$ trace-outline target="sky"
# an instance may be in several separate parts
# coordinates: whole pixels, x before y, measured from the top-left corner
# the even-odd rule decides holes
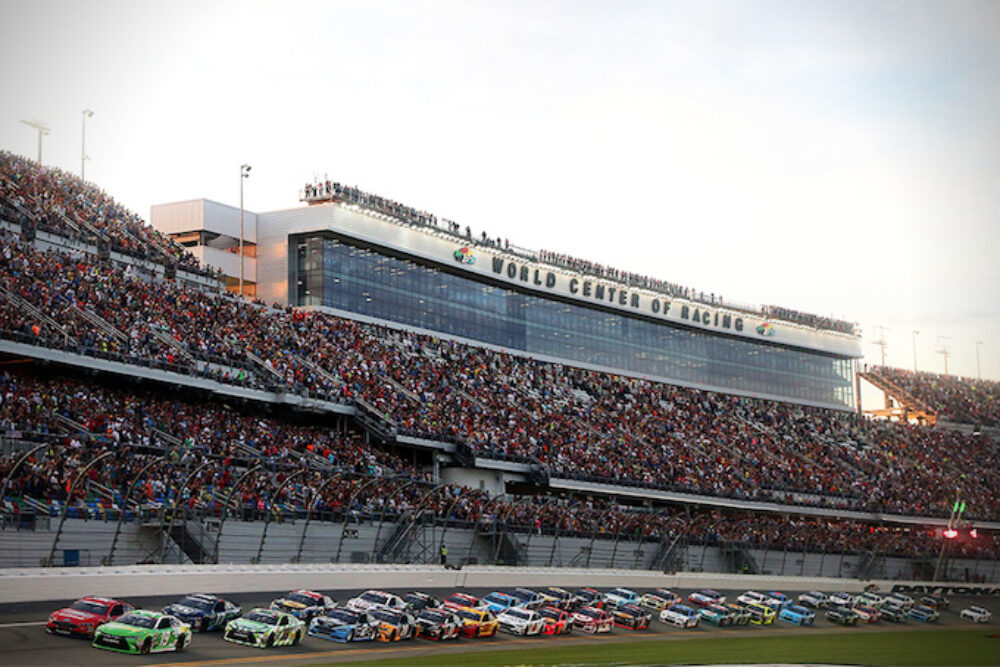
[[[950,347],[949,372],[974,377],[979,339],[982,376],[1000,380],[1000,2],[839,1],[546,2],[542,1],[382,2],[68,2],[0,0],[0,148],[36,157],[38,133],[17,121],[38,118],[52,127],[43,144],[43,163],[79,172],[83,108],[95,111],[86,126],[87,178],[148,219],[150,205],[203,197],[237,205],[240,163],[254,167],[244,195],[247,209],[262,211],[296,207],[301,186],[316,177],[340,181],[435,213],[526,247],[559,251],[756,304],[774,304],[860,322],[867,362],[879,363],[878,328],[884,326],[887,364],[909,368],[925,370],[944,371],[939,342]]]

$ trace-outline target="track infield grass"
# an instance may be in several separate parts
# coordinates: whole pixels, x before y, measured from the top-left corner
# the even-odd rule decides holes
[[[774,636],[770,637],[730,637],[610,642],[571,645],[563,647],[547,647],[542,643],[530,649],[486,650],[418,656],[363,662],[369,666],[473,665],[480,666],[528,665],[709,664],[801,663],[902,666],[943,665],[1000,665],[1000,632],[985,628],[981,630],[901,632],[830,633]]]

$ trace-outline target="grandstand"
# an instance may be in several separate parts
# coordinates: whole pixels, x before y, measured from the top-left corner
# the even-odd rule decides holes
[[[946,563],[948,576],[997,581],[1000,516],[1000,456],[992,439],[948,429],[871,420],[853,412],[859,336],[852,324],[780,307],[736,304],[677,284],[545,251],[530,251],[382,197],[330,183],[307,186],[302,209],[254,214],[253,291],[272,305],[243,300],[226,291],[233,210],[204,200],[153,207],[159,233],[92,186],[9,153],[0,153],[0,375],[4,539],[20,543],[3,565],[53,564],[75,552],[95,564],[128,562],[433,561],[440,543],[468,562],[928,578],[957,494],[980,536],[956,542]],[[867,370],[931,413],[996,424],[996,384]],[[79,527],[97,518],[102,530]],[[199,262],[218,259],[221,272]]]

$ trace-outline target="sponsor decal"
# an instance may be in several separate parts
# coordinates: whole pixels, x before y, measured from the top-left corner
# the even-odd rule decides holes
[[[766,337],[770,337],[775,335],[776,330],[772,324],[768,322],[765,322],[756,327],[757,333],[762,336]]]
[[[469,247],[463,247],[454,252],[454,259],[458,262],[469,265],[475,264],[477,259]]]
[[[958,586],[935,586],[911,585],[895,584],[890,592],[897,593],[967,595],[980,596],[1000,596],[1000,587],[980,587]]]

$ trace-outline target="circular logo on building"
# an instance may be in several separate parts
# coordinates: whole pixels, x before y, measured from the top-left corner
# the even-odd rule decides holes
[[[462,248],[454,252],[454,257],[457,262],[470,265],[475,264],[476,258],[472,253],[471,249],[467,247],[462,247]]]
[[[776,331],[772,324],[767,322],[765,322],[756,327],[757,333],[762,336],[768,336],[766,337],[774,336]]]

